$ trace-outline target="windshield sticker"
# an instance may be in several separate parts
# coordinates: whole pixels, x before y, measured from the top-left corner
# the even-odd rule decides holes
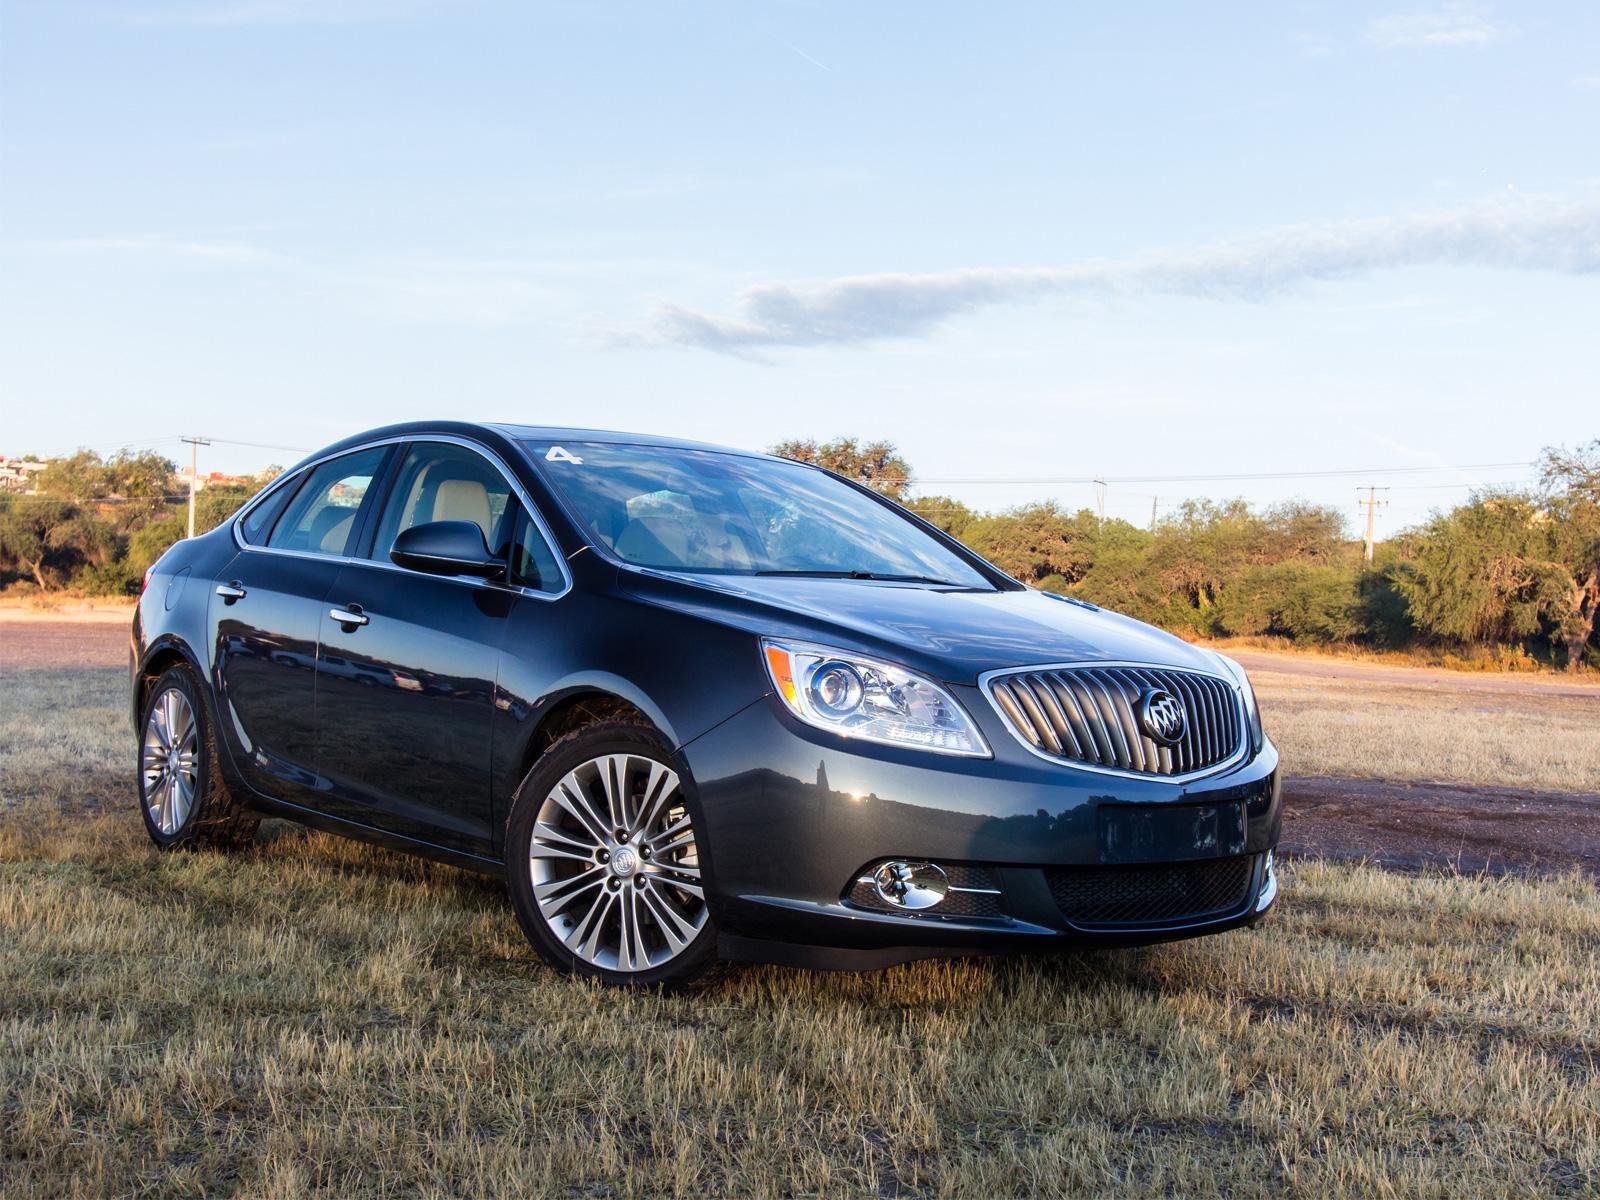
[[[583,459],[570,453],[564,448],[560,446],[552,446],[545,456],[546,462],[564,462],[582,466]]]

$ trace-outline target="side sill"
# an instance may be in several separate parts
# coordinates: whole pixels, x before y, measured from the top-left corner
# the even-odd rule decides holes
[[[466,852],[393,833],[324,813],[289,802],[265,796],[251,789],[250,805],[265,816],[288,820],[340,836],[440,862],[486,876],[501,877],[504,873],[503,860]]]

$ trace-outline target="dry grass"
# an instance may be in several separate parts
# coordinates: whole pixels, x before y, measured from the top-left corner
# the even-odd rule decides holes
[[[1279,747],[1288,773],[1520,786],[1567,791],[1600,792],[1600,698],[1464,691],[1256,671],[1251,674],[1269,734]]]
[[[157,856],[143,843],[126,778],[130,745],[115,672],[0,677],[0,1194],[31,1195],[1035,1195],[1600,1195],[1600,896],[1590,881],[1412,877],[1307,863],[1294,870],[1280,914],[1259,930],[1155,949],[1058,958],[922,964],[864,977],[744,968],[693,996],[626,995],[572,983],[537,967],[494,883],[398,856],[281,827],[246,856]],[[53,701],[48,728],[26,716]]]

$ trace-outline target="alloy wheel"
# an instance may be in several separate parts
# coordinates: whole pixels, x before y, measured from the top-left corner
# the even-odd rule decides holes
[[[537,815],[530,844],[529,865],[535,902],[553,935],[582,961],[606,970],[635,973],[664,965],[690,947],[708,918],[694,832],[677,773],[645,755],[621,753],[592,758],[569,771],[546,796]]]
[[[158,696],[147,716],[141,752],[141,768],[144,787],[144,801],[152,824],[164,836],[173,836],[182,828],[193,806],[198,778],[198,727],[190,700],[180,689],[170,687]]]

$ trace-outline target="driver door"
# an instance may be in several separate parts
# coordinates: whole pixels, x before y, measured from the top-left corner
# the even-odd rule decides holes
[[[430,575],[397,567],[388,554],[398,532],[437,520],[471,521],[483,531],[488,547],[508,556],[521,504],[499,467],[475,449],[453,442],[417,441],[405,447],[383,508],[355,559],[343,565],[323,607],[318,672],[319,770],[331,790],[328,802],[343,816],[410,838],[475,855],[492,856],[491,729],[500,649],[512,611],[522,597],[515,586],[461,576]],[[337,611],[361,621],[340,620]]]

